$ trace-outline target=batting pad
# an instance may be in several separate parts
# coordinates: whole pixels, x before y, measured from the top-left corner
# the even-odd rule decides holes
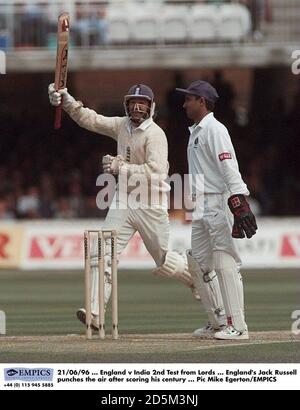
[[[99,315],[99,273],[98,266],[92,266],[91,269],[91,305],[92,313],[97,316]],[[109,301],[111,294],[112,288],[111,279],[111,275],[110,273],[106,271],[104,277],[104,305],[106,306]]]
[[[187,256],[189,271],[193,279],[194,284],[200,296],[205,310],[208,316],[209,321],[212,326],[216,329],[225,324],[226,322],[225,314],[223,306],[223,302],[219,284],[217,276],[214,270],[206,274],[202,271],[196,259],[191,255],[191,251],[187,251]]]
[[[236,262],[232,256],[223,251],[214,251],[213,256],[215,269],[218,276],[219,283],[226,313],[228,324],[233,326],[237,331],[244,332],[247,328],[244,315],[244,297],[243,286],[238,268]]]
[[[177,252],[173,251],[169,251],[166,255],[164,264],[153,271],[154,275],[165,277],[172,277],[177,280],[189,287],[193,287],[193,281],[189,272],[187,269],[187,265],[185,259],[182,255]]]

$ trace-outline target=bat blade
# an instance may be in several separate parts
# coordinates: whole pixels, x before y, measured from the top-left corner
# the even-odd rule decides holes
[[[67,78],[68,60],[69,45],[70,23],[70,18],[69,13],[65,12],[60,14],[58,18],[57,41],[57,55],[56,59],[55,82],[55,90],[58,91],[66,87]],[[61,126],[62,104],[56,108],[55,122],[54,127],[55,129],[59,129]]]

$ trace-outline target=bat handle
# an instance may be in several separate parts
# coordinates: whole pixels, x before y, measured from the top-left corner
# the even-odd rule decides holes
[[[54,128],[55,130],[59,130],[61,127],[62,111],[62,102],[57,108],[56,106],[55,119]]]

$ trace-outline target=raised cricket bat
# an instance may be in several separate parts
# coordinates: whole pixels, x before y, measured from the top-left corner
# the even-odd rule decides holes
[[[57,42],[57,56],[56,60],[55,81],[55,90],[57,91],[66,87],[67,75],[68,58],[69,38],[70,22],[70,18],[69,13],[65,12],[59,15],[58,19]],[[62,104],[56,108],[55,122],[54,126],[55,130],[60,129],[61,125],[62,107]]]

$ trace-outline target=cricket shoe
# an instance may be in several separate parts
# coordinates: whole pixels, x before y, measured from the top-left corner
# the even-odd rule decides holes
[[[206,339],[213,338],[216,332],[220,331],[226,326],[221,326],[218,328],[214,328],[209,322],[207,325],[201,328],[197,329],[193,332],[193,337],[202,339]]]
[[[249,339],[249,335],[248,330],[246,330],[242,332],[235,329],[234,327],[230,326],[225,326],[224,329],[215,333],[214,338],[220,340],[247,340]]]
[[[77,310],[76,315],[80,322],[81,321],[85,326],[86,324],[86,310],[83,308],[81,308]],[[99,331],[99,316],[97,315],[92,314],[92,318],[91,327],[94,331]]]

